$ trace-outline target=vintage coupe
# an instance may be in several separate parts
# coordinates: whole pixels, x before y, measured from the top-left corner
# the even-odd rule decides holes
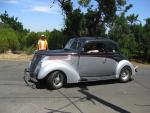
[[[136,74],[137,69],[137,65],[136,67],[125,57],[120,53],[117,43],[109,39],[98,39],[91,37],[82,37],[78,38],[74,38],[69,40],[64,49],[60,50],[39,51],[35,52],[34,56],[31,62],[27,68],[25,70],[25,77],[24,77],[26,82],[32,81],[37,82],[41,80],[46,80],[46,82],[49,88],[53,89],[57,89],[62,87],[65,83],[74,83],[90,81],[104,80],[113,79],[117,79],[121,81],[122,82],[128,82],[131,78],[131,76]]]

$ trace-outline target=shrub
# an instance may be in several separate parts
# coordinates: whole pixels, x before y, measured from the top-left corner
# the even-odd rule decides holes
[[[28,47],[35,46],[33,45],[37,44],[39,37],[37,33],[33,32],[32,32],[30,33],[29,33],[26,35],[24,40],[26,40],[26,46]]]
[[[67,38],[62,32],[57,30],[53,30],[49,35],[48,37],[48,41],[49,49],[59,49],[63,48],[67,40]]]
[[[18,50],[20,48],[20,44],[18,40],[19,37],[15,31],[7,25],[5,24],[0,24],[0,52],[4,52],[8,50],[9,49],[11,49],[13,51]]]

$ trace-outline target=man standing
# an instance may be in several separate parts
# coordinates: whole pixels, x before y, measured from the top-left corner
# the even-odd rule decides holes
[[[44,34],[42,34],[38,42],[38,50],[48,50],[48,44],[46,38]]]

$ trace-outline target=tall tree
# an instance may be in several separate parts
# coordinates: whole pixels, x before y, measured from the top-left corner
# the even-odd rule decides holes
[[[105,28],[106,24],[112,24],[116,15],[116,11],[119,9],[120,10],[122,9],[120,8],[126,4],[126,1],[124,0],[93,0],[97,3],[92,4],[92,6],[88,6],[88,4],[92,1],[90,0],[78,0],[80,5],[81,5],[87,8],[87,13],[83,12],[86,14],[83,16],[81,10],[80,12],[78,11],[79,16],[77,16],[77,21],[79,18],[79,22],[77,24],[76,29],[79,29],[83,32],[80,34],[85,35],[98,36],[102,36],[102,34],[104,34],[106,29]],[[60,6],[63,11],[64,17],[65,17],[65,21],[70,21],[75,20],[73,19],[71,20],[71,17],[76,16],[76,12],[80,9],[73,9],[73,2],[70,0],[54,0],[53,3],[58,2]],[[66,27],[67,29],[68,22],[65,22],[65,29]],[[70,29],[72,25],[71,24],[68,28],[71,31],[75,29]],[[78,36],[79,34],[78,32],[74,32],[76,33],[74,34]],[[82,29],[79,28],[82,26]],[[69,22],[71,23],[73,23],[74,22]],[[82,25],[77,25],[80,24]],[[86,34],[81,34],[84,33]],[[92,7],[93,6],[95,7]],[[92,27],[89,27],[90,26]]]
[[[144,27],[144,32],[142,40],[142,44],[144,52],[144,57],[146,61],[148,61],[150,56],[150,18],[147,18],[146,21],[146,23]]]
[[[82,27],[83,18],[83,14],[82,14],[80,9],[76,9],[72,11],[73,12],[66,16],[68,17],[65,19],[65,26],[64,30],[65,34],[68,34],[70,36],[80,36],[81,35]]]
[[[131,30],[129,25],[128,24],[126,17],[123,15],[119,16],[116,19],[114,24],[113,25],[113,26],[109,32],[109,37],[114,40],[118,42],[121,47],[122,52],[127,56],[130,58],[134,56],[135,56],[136,53],[137,43],[134,37],[134,34],[132,32],[132,30]]]
[[[25,32],[26,33],[30,31],[28,30],[23,28],[23,27],[22,23],[18,21],[18,18],[13,16],[11,18],[8,14],[6,10],[4,13],[0,15],[0,20],[1,18],[2,23],[8,24],[11,28],[18,32]]]
[[[139,15],[132,14],[128,16],[127,17],[127,21],[128,21],[130,25],[136,24],[136,23],[140,21],[138,20],[137,20]]]

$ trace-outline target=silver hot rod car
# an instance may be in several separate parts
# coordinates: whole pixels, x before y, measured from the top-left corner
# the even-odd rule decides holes
[[[81,38],[74,38],[69,40],[64,49],[60,50],[39,51],[35,52],[34,56],[31,62],[27,68],[25,70],[25,77],[24,77],[26,82],[32,81],[37,82],[41,80],[46,80],[46,82],[49,88],[56,89],[60,88],[66,83],[74,83],[90,81],[104,80],[113,79],[117,79],[122,82],[128,82],[131,78],[131,76],[136,74],[137,69],[137,65],[136,67],[125,57],[120,53],[119,48],[116,42],[113,41],[108,39],[98,39],[91,37],[85,37]]]

